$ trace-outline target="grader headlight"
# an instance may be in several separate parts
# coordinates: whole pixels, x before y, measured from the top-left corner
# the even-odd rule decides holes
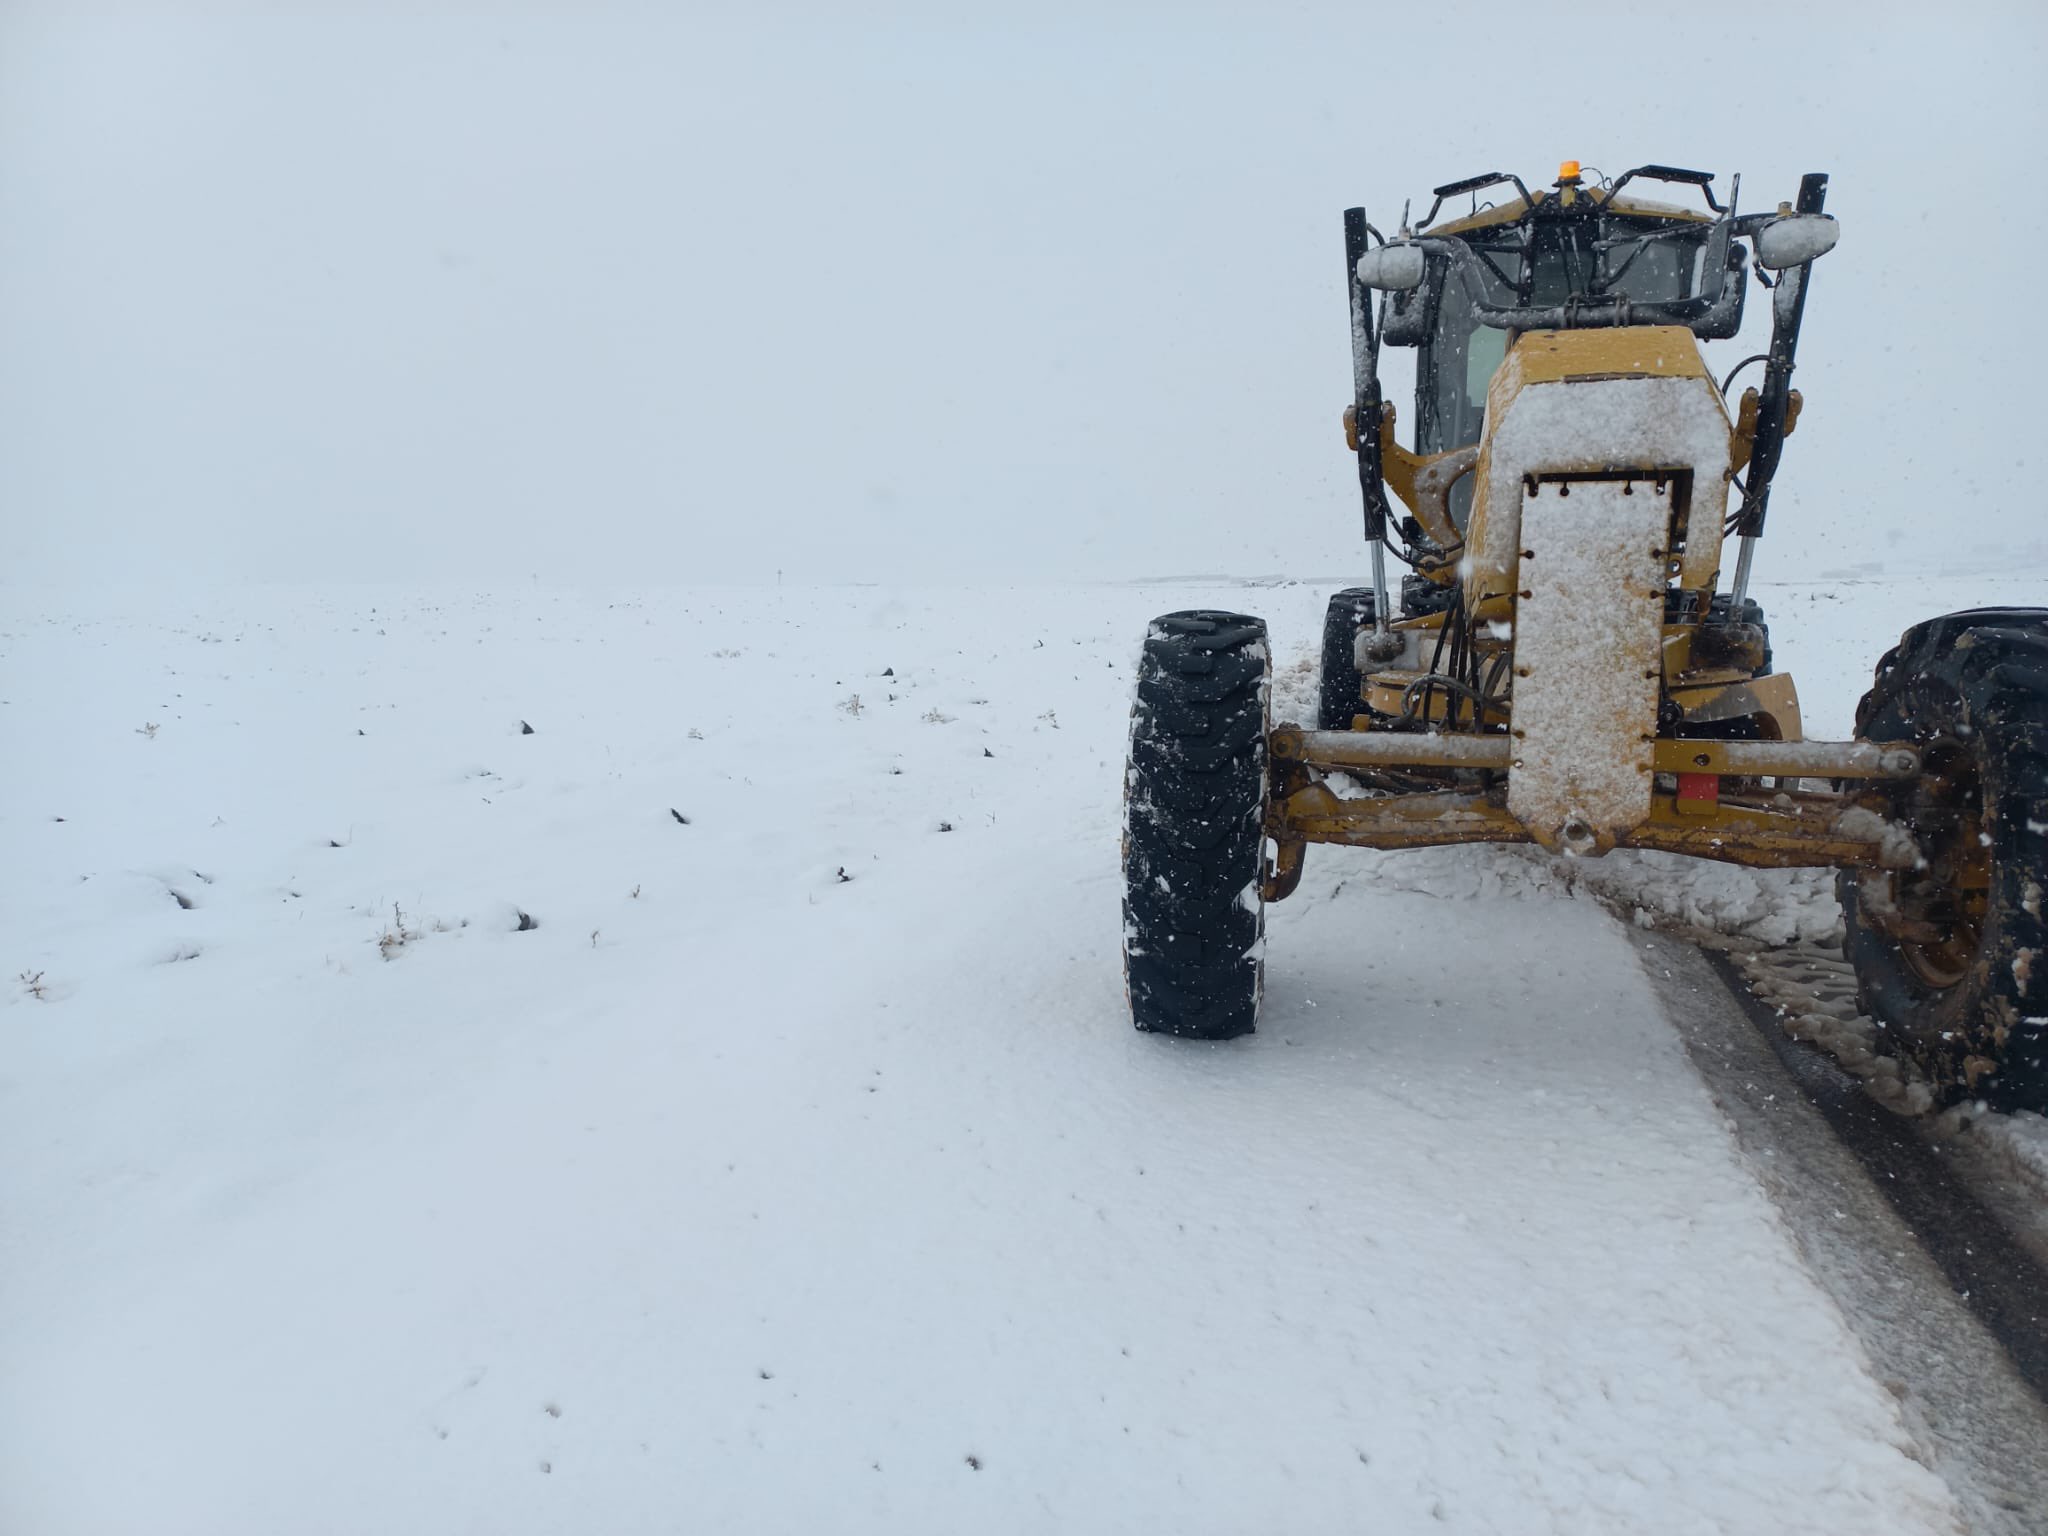
[[[1839,239],[1839,224],[1833,216],[1819,213],[1784,212],[1760,226],[1753,237],[1758,265],[1775,271],[1803,265],[1833,249]]]

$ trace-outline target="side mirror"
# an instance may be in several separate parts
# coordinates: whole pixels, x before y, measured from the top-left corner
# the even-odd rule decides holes
[[[1839,237],[1839,225],[1832,215],[1810,213],[1787,213],[1771,219],[1756,230],[1754,240],[1757,264],[1776,271],[1802,265],[1833,249]]]
[[[1367,251],[1357,262],[1357,276],[1367,289],[1400,292],[1410,291],[1420,286],[1425,275],[1426,257],[1422,248],[1416,244],[1396,243],[1382,245]]]

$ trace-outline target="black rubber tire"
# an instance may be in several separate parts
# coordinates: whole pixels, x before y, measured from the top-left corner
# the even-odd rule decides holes
[[[1364,711],[1363,678],[1356,664],[1355,644],[1358,634],[1377,623],[1376,595],[1368,588],[1351,588],[1333,594],[1327,606],[1323,635],[1318,727],[1324,730],[1350,730],[1355,716]]]
[[[1842,871],[1837,886],[1845,917],[1845,955],[1856,971],[1862,1005],[1878,1024],[1879,1047],[1918,1063],[1943,1102],[1973,1097],[2000,1109],[2048,1110],[2048,801],[2048,609],[1986,609],[1953,614],[1913,627],[1879,664],[1874,684],[1857,709],[1858,736],[1921,744],[1947,784],[1962,786],[1944,801],[1924,784],[1902,784],[1893,794],[1892,814],[1912,830],[1930,866],[1923,872]],[[1886,933],[1882,917],[1896,894],[1942,897],[1945,838],[1988,851],[1990,888],[1963,932],[1975,931],[1974,950],[1931,971],[1921,949]]]
[[[1403,618],[1425,617],[1445,611],[1453,605],[1459,594],[1458,586],[1437,583],[1419,574],[1407,574],[1401,578],[1399,606]]]
[[[1259,895],[1267,764],[1267,710],[1271,670],[1264,622],[1243,615],[1199,610],[1166,615],[1152,622],[1144,645],[1131,725],[1124,814],[1124,967],[1130,1010],[1138,1030],[1218,1041],[1253,1031],[1262,987],[1263,910]]]
[[[1769,675],[1774,667],[1768,627],[1762,605],[1753,598],[1746,598],[1738,605],[1733,604],[1732,593],[1716,593],[1710,599],[1707,620],[1710,625],[1751,624],[1763,632],[1763,662],[1756,676]]]

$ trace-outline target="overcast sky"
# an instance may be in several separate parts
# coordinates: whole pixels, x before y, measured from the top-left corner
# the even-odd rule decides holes
[[[1339,211],[1361,201],[1383,222],[1436,183],[1499,168],[1547,182],[1565,157],[1614,172],[1647,160],[1741,173],[1747,208],[1793,196],[1802,170],[1828,170],[1843,243],[1816,268],[1798,376],[1808,406],[1782,468],[1759,574],[1992,563],[2048,570],[2040,359],[2048,354],[2039,158],[2048,141],[2048,6],[2001,6],[1121,6],[274,4],[0,0],[0,579],[530,581],[1031,580],[1210,572],[1339,575],[1362,569],[1354,475],[1336,423],[1350,390]],[[1709,349],[1723,367],[1757,347],[1768,305],[1751,302],[1751,336]]]

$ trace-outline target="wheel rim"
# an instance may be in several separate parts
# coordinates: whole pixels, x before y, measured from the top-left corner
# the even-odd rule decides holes
[[[1909,970],[1927,988],[1944,991],[1965,979],[1981,951],[1991,883],[1991,857],[1984,833],[1982,778],[1975,753],[1963,742],[1944,734],[1921,744],[1923,771],[1894,810],[1911,832],[1924,862],[1918,868],[1893,872],[1891,911],[1881,921]]]

